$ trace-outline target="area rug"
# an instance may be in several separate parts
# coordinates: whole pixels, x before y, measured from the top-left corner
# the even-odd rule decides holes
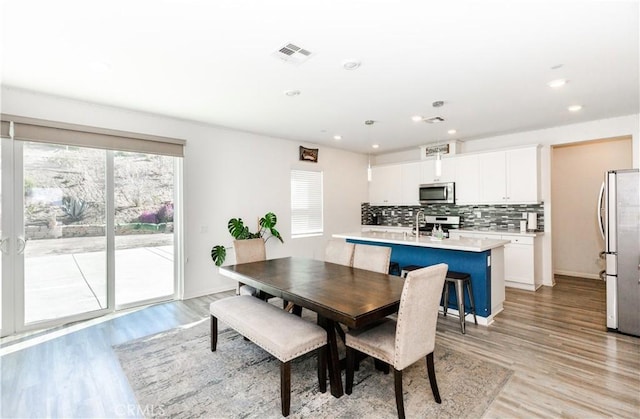
[[[280,373],[278,360],[221,323],[217,351],[211,353],[209,320],[205,319],[189,327],[176,329],[114,347],[123,369],[137,398],[139,411],[150,417],[201,418],[280,418]],[[437,345],[435,351],[435,366],[442,404],[434,402],[426,372],[425,362],[420,361],[405,369],[403,383],[406,416],[410,418],[473,418],[480,417],[512,375],[512,371],[474,356],[462,353],[452,348]],[[326,393],[319,393],[316,369],[316,357],[309,354],[291,362],[291,418],[397,418],[392,374],[386,375],[376,370],[370,358],[363,361],[355,375],[353,393],[339,398],[332,397],[328,388]]]

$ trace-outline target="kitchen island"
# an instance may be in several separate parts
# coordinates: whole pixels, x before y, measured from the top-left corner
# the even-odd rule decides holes
[[[333,238],[342,238],[349,242],[392,247],[391,261],[399,263],[400,267],[411,265],[425,266],[441,263],[447,263],[451,271],[465,272],[470,274],[476,309],[479,324],[488,325],[493,321],[493,317],[503,309],[504,295],[504,254],[503,247],[510,241],[499,239],[486,239],[466,238],[434,240],[426,236],[416,237],[406,233],[386,232],[378,232],[373,231],[341,234],[334,234]],[[457,315],[457,308],[450,304],[449,312]],[[469,307],[468,299],[464,304]],[[474,319],[469,315],[470,321]]]

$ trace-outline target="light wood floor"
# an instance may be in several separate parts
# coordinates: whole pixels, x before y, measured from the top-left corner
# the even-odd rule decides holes
[[[514,370],[513,376],[492,404],[485,416],[490,418],[573,417],[577,418],[610,417],[639,418],[640,412],[640,339],[608,332],[605,327],[605,291],[604,282],[566,277],[557,277],[557,285],[552,288],[544,287],[536,292],[507,289],[505,308],[489,328],[467,323],[467,335],[460,334],[458,320],[451,316],[438,319],[438,344],[456,347],[460,351],[474,354]],[[3,345],[1,363],[1,417],[93,417],[142,416],[142,412],[136,409],[135,399],[118,363],[111,346],[208,317],[208,306],[211,301],[232,294],[226,293],[189,300],[162,304],[147,308],[64,334],[65,329],[29,338],[46,341],[17,350],[14,345],[29,345],[29,340]],[[67,333],[80,326],[66,328]]]

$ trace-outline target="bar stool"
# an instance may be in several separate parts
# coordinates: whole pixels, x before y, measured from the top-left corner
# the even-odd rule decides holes
[[[399,263],[391,261],[389,264],[389,268],[388,273],[391,275],[401,275]]]
[[[424,266],[412,265],[407,265],[402,268],[400,275],[402,278],[406,278],[409,272],[419,269],[424,268]]]
[[[444,290],[443,313],[446,317],[449,303],[449,285],[453,284],[455,287],[457,303],[462,334],[465,334],[465,318],[466,316],[464,294],[464,288],[466,288],[469,297],[471,308],[471,312],[474,318],[474,322],[477,326],[477,321],[473,294],[471,284],[471,278],[470,274],[461,272],[448,271],[445,279]]]

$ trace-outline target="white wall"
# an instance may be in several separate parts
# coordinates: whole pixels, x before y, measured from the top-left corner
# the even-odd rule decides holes
[[[464,153],[490,150],[528,144],[539,144],[543,146],[541,152],[541,178],[542,186],[541,191],[545,207],[545,233],[543,237],[543,285],[553,285],[552,238],[551,229],[553,221],[551,214],[552,203],[550,190],[551,178],[550,150],[552,145],[564,144],[631,135],[633,152],[632,160],[634,169],[640,167],[640,114],[626,116],[611,118],[532,131],[523,132],[491,137],[463,142],[462,149]],[[415,153],[416,157],[412,157],[414,152],[410,150],[377,157],[376,164],[416,160],[420,157],[417,149]]]
[[[632,167],[631,140],[628,136],[609,140],[570,144],[552,147],[552,164],[551,171],[553,179],[551,186],[551,196],[554,204],[552,208],[552,219],[562,221],[553,223],[552,240],[554,273],[573,276],[598,279],[600,270],[604,269],[604,261],[597,256],[604,250],[604,244],[596,217],[596,200],[606,171],[612,169],[627,169]]]
[[[367,156],[320,146],[318,164],[298,162],[298,146],[317,146],[258,135],[182,120],[99,105],[10,88],[2,86],[1,113],[184,139],[187,141],[184,162],[184,299],[233,288],[235,284],[219,275],[209,255],[212,244],[231,245],[231,237],[226,228],[228,218],[241,217],[253,227],[258,217],[272,210],[278,217],[278,228],[285,241],[284,245],[270,239],[267,245],[268,258],[293,255],[321,258],[325,242],[333,233],[360,230],[360,204],[367,200],[368,186],[366,176]],[[294,167],[307,167],[324,171],[324,209],[325,231],[324,237],[290,239],[290,170]],[[233,262],[234,256],[231,250],[227,260]]]

